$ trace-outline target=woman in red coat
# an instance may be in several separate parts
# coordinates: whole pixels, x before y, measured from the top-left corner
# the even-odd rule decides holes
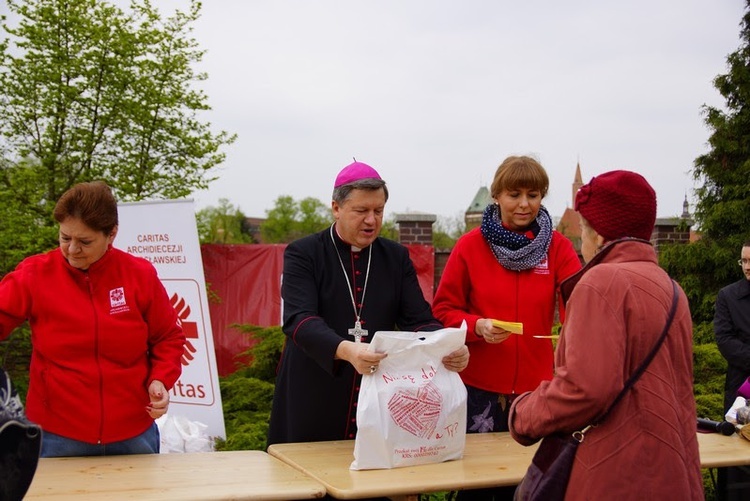
[[[536,388],[541,381],[551,379],[553,374],[553,350],[550,338],[536,338],[535,335],[551,335],[559,284],[582,267],[570,240],[553,229],[552,221],[542,202],[549,185],[547,173],[536,160],[525,156],[504,159],[497,170],[490,191],[495,202],[485,209],[481,226],[462,236],[451,251],[433,302],[433,313],[446,327],[457,327],[466,320],[470,360],[461,377],[468,391],[467,433],[506,431],[510,404],[517,395]],[[497,499],[502,495],[498,492],[462,491],[459,499]],[[493,325],[492,320],[523,323],[523,335],[518,335]]]
[[[117,203],[110,188],[104,182],[78,183],[62,195],[54,208],[54,216],[59,225],[59,249],[26,258],[0,282],[0,339],[7,337],[15,327],[28,319],[31,330],[32,352],[26,408],[28,418],[43,428],[42,457],[153,453],[159,453],[159,432],[154,420],[167,412],[170,389],[180,375],[185,338],[176,313],[154,267],[146,260],[112,247],[118,224]]]

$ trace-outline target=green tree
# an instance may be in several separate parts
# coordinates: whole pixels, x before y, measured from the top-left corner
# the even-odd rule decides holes
[[[330,225],[331,221],[330,211],[321,201],[311,197],[306,198],[298,202],[288,195],[282,195],[277,198],[273,208],[266,212],[266,220],[261,224],[260,229],[263,241],[267,243],[288,243],[298,238],[318,232]]]
[[[452,217],[448,217],[438,216],[437,220],[434,226],[433,237],[433,246],[438,249],[452,249],[459,237],[466,232],[466,226],[463,213],[459,213]]]
[[[23,256],[55,246],[55,232],[48,229],[54,226],[50,214],[57,198],[76,182],[100,179],[108,181],[121,201],[155,198],[179,198],[206,187],[214,178],[211,169],[223,161],[222,147],[232,143],[236,137],[225,132],[212,132],[210,124],[197,116],[210,109],[204,93],[194,87],[207,76],[194,70],[204,55],[191,35],[192,24],[198,19],[201,3],[192,0],[186,9],[164,19],[148,0],[133,0],[127,13],[103,0],[6,0],[14,26],[3,17],[0,47],[0,156],[0,208],[11,217],[0,222],[0,274],[7,271],[11,263]]]
[[[299,222],[297,230],[301,235],[307,235],[315,233],[325,228],[331,224],[332,218],[330,208],[319,200],[312,197],[308,197],[301,200],[298,205],[299,209]]]
[[[220,198],[218,207],[209,206],[196,212],[196,219],[200,243],[225,243],[229,244],[240,243],[252,243],[252,236],[247,232],[245,223],[246,217],[239,209],[230,203],[228,199]]]
[[[275,379],[276,369],[285,341],[285,337],[280,326],[272,327],[262,327],[246,324],[233,325],[242,334],[252,338],[255,342],[248,350],[237,357],[238,366],[236,371],[220,379],[220,385],[227,436],[227,440],[217,442],[217,450],[265,450]]]
[[[688,296],[694,323],[693,329],[694,347],[694,391],[699,416],[720,420],[723,415],[723,389],[727,363],[719,352],[714,339],[712,320],[717,292],[722,287],[742,277],[736,262],[743,241],[750,237],[750,186],[747,181],[750,176],[750,68],[750,1],[748,1],[746,11],[740,24],[740,47],[727,57],[728,72],[715,77],[713,84],[726,101],[724,109],[708,106],[703,107],[705,122],[711,132],[709,139],[710,150],[695,160],[693,175],[700,187],[695,191],[698,199],[694,217],[702,239],[689,245],[677,244],[661,247],[659,255],[660,263],[680,284]],[[707,498],[713,491],[714,483],[704,481]]]
[[[384,220],[381,229],[379,236],[391,240],[395,241],[399,241],[399,231],[397,225],[395,221],[395,217],[389,217],[388,219]]]
[[[315,233],[324,229],[332,223],[331,209],[319,200],[311,197],[305,198],[298,202],[288,195],[282,195],[277,198],[272,209],[266,211],[266,220],[262,223],[260,228],[263,241],[267,243],[288,243],[298,238]],[[394,216],[383,221],[380,236],[395,241],[399,240],[398,228]]]
[[[694,216],[703,239],[690,245],[673,245],[660,251],[660,264],[681,283],[689,298],[694,322],[711,322],[717,292],[722,287],[742,277],[736,262],[743,241],[750,238],[750,131],[750,12],[747,8],[740,25],[740,47],[727,57],[728,72],[715,77],[714,85],[725,100],[725,109],[708,106],[703,107],[705,122],[711,132],[709,140],[710,150],[696,159],[693,172],[694,179],[701,185],[696,191],[698,199]]]
[[[212,169],[225,159],[221,149],[234,141],[236,137],[225,132],[212,132],[210,124],[198,118],[210,109],[202,92],[194,87],[207,76],[192,69],[204,56],[191,35],[191,25],[199,18],[200,3],[192,0],[185,11],[164,19],[148,0],[133,0],[127,13],[103,0],[6,0],[8,18],[0,16],[0,222],[0,277],[25,257],[57,246],[57,230],[51,215],[54,204],[61,194],[75,183],[99,179],[109,182],[120,201],[184,197],[213,181]],[[24,388],[30,350],[28,328],[22,327],[0,348],[0,356],[10,364],[11,378]]]

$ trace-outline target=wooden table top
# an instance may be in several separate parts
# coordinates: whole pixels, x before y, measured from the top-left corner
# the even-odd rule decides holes
[[[511,485],[520,482],[537,447],[523,447],[512,440],[508,433],[468,434],[465,453],[461,460],[395,469],[355,471],[348,469],[353,459],[354,440],[272,445],[267,453],[260,451],[245,451],[40,459],[34,480],[25,499],[70,500],[108,499],[169,500],[233,499],[276,500],[319,498],[327,491],[336,498],[345,499],[384,496],[411,496],[417,493]],[[707,468],[750,464],[750,443],[736,434],[728,437],[715,433],[697,433],[702,466]]]
[[[464,457],[460,460],[424,465],[383,470],[352,471],[349,467],[353,459],[354,440],[341,441],[283,444],[276,444],[269,447],[269,453],[323,483],[329,494],[340,499],[352,499],[383,496],[411,496],[418,493],[501,486],[519,484],[538,446],[525,447],[516,443],[508,433],[467,434]],[[736,434],[728,437],[715,433],[706,434],[697,433],[703,467],[714,467],[750,464],[750,442]]]
[[[394,469],[353,471],[348,468],[353,460],[354,440],[306,443],[276,444],[269,447],[269,454],[282,460],[323,483],[329,494],[340,499],[387,496],[406,496],[424,492],[446,491],[469,488],[481,488],[518,484],[525,473],[537,446],[525,447],[515,442],[508,433],[467,434],[464,457],[460,460]]]
[[[730,466],[745,465],[750,464],[750,442],[736,433],[730,436],[725,436],[718,433],[697,433],[700,451],[701,465],[705,468],[710,468]]]
[[[229,451],[223,452],[188,453],[58,458],[40,458],[36,473],[25,500],[119,500],[123,499],[154,500],[218,500],[222,499],[245,500],[279,500],[319,498],[325,494],[325,488],[318,482],[262,451]]]

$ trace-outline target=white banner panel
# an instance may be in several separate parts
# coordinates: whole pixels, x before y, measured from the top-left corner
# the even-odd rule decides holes
[[[114,243],[115,247],[148,260],[154,265],[175,309],[181,319],[186,339],[185,350],[182,361],[182,375],[171,391],[170,416],[183,416],[193,421],[198,421],[207,425],[206,433],[213,437],[226,438],[221,399],[202,260],[196,223],[193,200],[168,200],[118,204],[119,230]]]

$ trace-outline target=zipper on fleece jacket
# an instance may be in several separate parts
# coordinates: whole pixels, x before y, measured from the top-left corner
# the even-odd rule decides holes
[[[97,444],[102,444],[104,414],[104,408],[103,379],[99,353],[99,335],[98,318],[90,276],[86,274],[85,278],[88,288],[89,297],[93,311],[94,329],[94,359],[96,364],[99,377],[100,413],[99,431],[98,432]]]
[[[515,366],[512,386],[511,389],[511,394],[514,395],[516,394],[516,387],[518,378],[519,366],[519,361],[520,357],[519,352],[519,343],[517,339],[515,341]],[[516,297],[515,310],[515,316],[514,321],[519,321],[519,294],[520,272],[515,271],[515,286],[514,288]]]

